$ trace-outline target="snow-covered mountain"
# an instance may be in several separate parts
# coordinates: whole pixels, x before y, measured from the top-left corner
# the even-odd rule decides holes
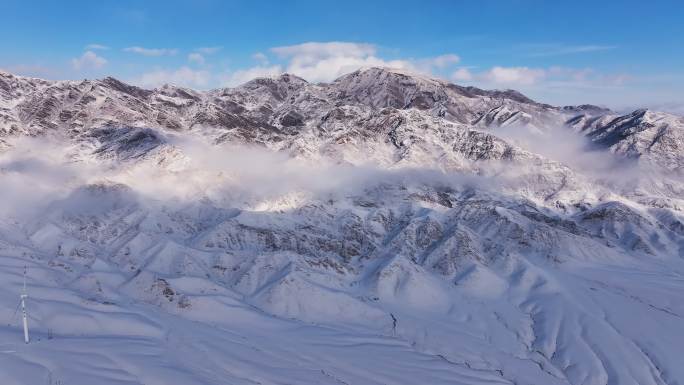
[[[684,343],[684,117],[641,109],[625,116],[591,105],[556,107],[536,102],[515,91],[488,91],[392,69],[370,68],[349,73],[329,84],[312,84],[292,75],[256,79],[235,88],[197,91],[172,86],[146,90],[116,80],[50,81],[0,74],[0,255],[3,293],[0,297],[8,320],[0,329],[3,347],[0,359],[1,383],[288,384],[678,384],[684,377],[679,351]],[[28,265],[29,313],[34,343],[23,345],[17,317],[9,318],[20,294],[23,266]]]

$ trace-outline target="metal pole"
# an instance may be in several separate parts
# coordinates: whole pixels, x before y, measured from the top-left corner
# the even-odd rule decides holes
[[[26,344],[30,343],[29,342],[28,325],[28,320],[25,303],[25,299],[29,296],[26,293],[26,267],[25,265],[24,272],[23,291],[20,298],[21,298],[22,313],[23,319],[23,323],[24,339]]]

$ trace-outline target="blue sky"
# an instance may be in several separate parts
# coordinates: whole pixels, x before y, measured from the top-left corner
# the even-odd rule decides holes
[[[15,73],[54,79],[96,78],[110,75],[149,88],[168,82],[196,88],[211,88],[235,85],[252,77],[291,71],[311,81],[328,81],[359,66],[380,65],[404,68],[464,84],[490,88],[511,88],[520,90],[538,100],[555,104],[596,103],[618,108],[646,105],[678,110],[684,103],[684,3],[677,1],[548,1],[526,0],[434,1],[227,1],[209,0],[179,1],[106,0],[98,1],[34,1],[2,0],[3,21],[0,25],[0,68]]]

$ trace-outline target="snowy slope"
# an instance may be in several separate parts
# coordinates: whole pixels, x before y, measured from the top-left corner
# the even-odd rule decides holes
[[[608,115],[588,118],[584,116],[579,116],[569,121],[570,125],[584,133],[595,143],[600,146],[609,148],[614,153],[633,158],[646,159],[657,166],[672,170],[681,171],[684,160],[680,145],[684,142],[684,118],[663,112],[657,112],[646,110],[638,110],[632,113],[622,116]]]
[[[0,284],[6,320],[1,326],[0,379],[3,384],[255,384],[678,384],[684,376],[679,353],[684,342],[684,181],[681,175],[682,121],[679,117],[645,110],[623,117],[593,106],[557,107],[537,103],[514,91],[483,91],[395,70],[372,68],[350,73],[329,84],[311,84],[292,75],[254,80],[236,88],[200,92],[169,86],[147,91],[112,79],[52,82],[0,73],[2,150],[0,154]],[[11,316],[20,295],[23,265],[28,266],[29,312],[33,343],[22,344],[19,315]]]

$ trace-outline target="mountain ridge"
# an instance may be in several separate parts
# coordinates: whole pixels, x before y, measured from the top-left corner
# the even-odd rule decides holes
[[[32,129],[39,131],[55,127],[54,119],[73,129],[79,126],[99,126],[107,124],[142,125],[174,130],[188,129],[197,123],[231,128],[238,124],[259,127],[269,126],[279,128],[296,126],[302,122],[301,111],[308,107],[295,100],[290,103],[282,99],[288,94],[302,92],[301,98],[340,100],[339,102],[375,109],[388,107],[403,110],[415,108],[450,121],[485,129],[502,125],[520,124],[541,127],[547,124],[563,125],[580,116],[592,117],[611,113],[597,106],[557,107],[537,103],[514,91],[486,91],[470,87],[460,87],[447,82],[426,77],[413,77],[384,68],[369,68],[347,74],[332,82],[313,85],[288,73],[274,78],[256,79],[234,88],[222,88],[200,92],[181,87],[167,86],[149,90],[130,85],[110,77],[100,80],[66,81],[47,81],[8,75],[26,87],[28,95],[8,95],[12,87],[3,80],[4,100],[11,99],[20,106],[4,106],[2,113],[4,132],[24,131],[31,134]],[[248,105],[256,96],[267,97],[268,102],[258,106],[261,111]],[[330,111],[334,103],[327,102],[312,106]],[[46,88],[40,91],[49,95],[34,95],[38,87]],[[376,90],[376,102],[369,93],[370,88]],[[108,88],[114,91],[114,95],[107,95]],[[298,79],[296,87],[289,79]],[[281,116],[268,116],[280,112]],[[266,84],[276,88],[271,91]]]

